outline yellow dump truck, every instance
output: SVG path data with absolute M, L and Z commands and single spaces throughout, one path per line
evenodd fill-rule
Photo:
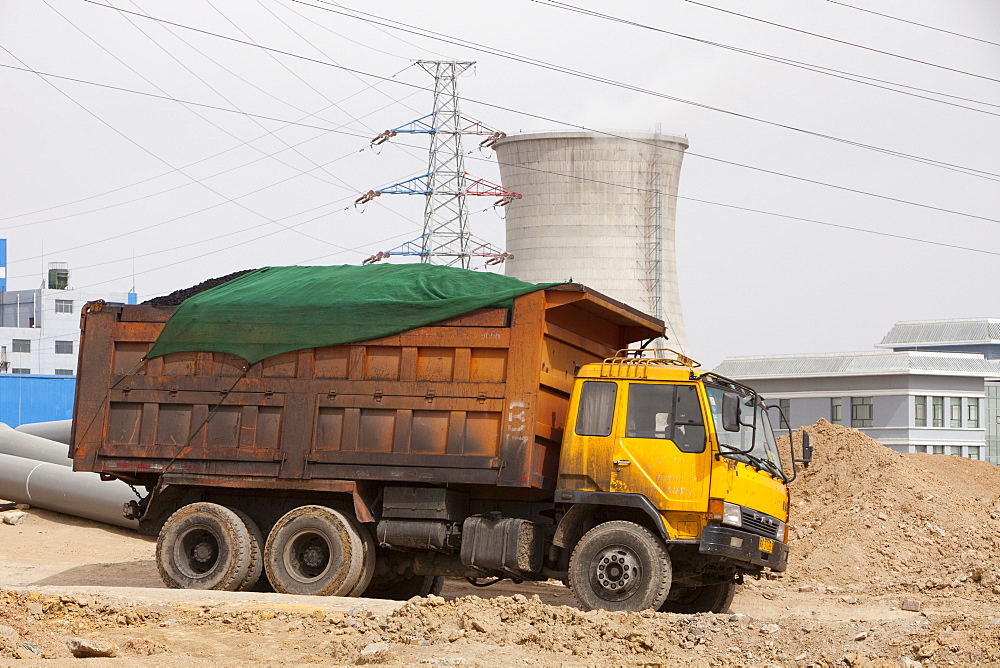
M 84 308 L 72 451 L 75 468 L 130 482 L 140 496 L 123 511 L 157 540 L 157 566 L 169 587 L 240 590 L 266 586 L 283 593 L 401 598 L 438 591 L 444 576 L 468 577 L 476 584 L 556 578 L 569 584 L 582 607 L 613 610 L 724 611 L 743 575 L 785 570 L 787 559 L 788 482 L 762 400 L 750 388 L 708 372 L 677 353 L 629 349 L 665 334 L 662 322 L 580 285 L 536 285 L 444 267 L 406 265 L 377 267 L 283 267 L 258 270 L 171 307 L 90 304 Z

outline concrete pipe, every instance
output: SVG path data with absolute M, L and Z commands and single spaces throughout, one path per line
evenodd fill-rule
M 4 424 L 0 430 L 0 454 L 9 455 L 69 467 L 73 464 L 69 456 L 69 446 L 64 443 L 12 429 Z
M 102 481 L 98 473 L 74 472 L 70 467 L 6 454 L 0 454 L 0 498 L 22 503 L 57 512 L 133 529 L 138 529 L 138 522 L 124 518 L 122 510 L 124 504 L 137 498 L 131 488 L 122 481 Z
M 72 420 L 64 420 L 43 422 L 23 424 L 15 428 L 15 431 L 29 434 L 69 445 L 71 441 Z

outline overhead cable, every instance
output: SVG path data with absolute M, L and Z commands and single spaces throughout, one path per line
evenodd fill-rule
M 1000 219 L 987 217 L 875 193 L 754 166 L 688 151 L 684 154 L 728 165 L 843 191 L 964 217 L 1000 223 Z M 469 101 L 493 108 L 606 136 L 646 144 L 664 150 L 680 151 L 683 149 L 671 149 L 638 139 L 567 122 L 494 104 L 463 98 Z M 88 84 L 179 102 L 185 101 L 124 88 L 56 75 L 52 75 L 32 69 L 0 64 L 1 67 Z M 361 136 L 356 133 L 298 123 L 294 124 L 355 136 Z M 427 91 L 425 87 L 405 82 L 397 82 L 402 85 Z M 358 70 L 353 70 L 366 76 L 392 81 L 383 77 Z M 292 123 L 282 119 L 252 114 L 253 116 L 281 122 Z M 208 105 L 201 105 L 221 110 L 251 115 L 247 113 Z
M 1000 43 L 975 37 L 962 33 L 946 30 L 938 27 L 916 22 L 898 17 L 849 4 L 835 0 L 827 0 L 828 2 L 855 10 L 909 24 L 955 36 L 979 42 L 996 46 L 1000 46 Z
M 917 59 L 843 40 L 782 24 L 743 14 L 693 0 L 684 0 L 691 4 L 732 15 L 802 34 L 884 55 L 903 60 L 968 76 L 1000 83 L 1000 79 L 978 74 L 971 72 Z
M 1000 113 L 993 112 L 911 92 L 918 91 L 948 98 L 961 100 L 987 106 L 1000 108 L 1000 104 L 995 104 L 908 85 L 791 59 L 696 37 L 663 29 L 658 27 L 580 7 L 556 0 L 532 0 L 533 2 L 558 9 L 635 27 L 724 49 L 832 77 L 954 107 L 1000 117 Z
M 997 181 L 1000 175 L 968 167 L 849 140 L 784 124 L 697 102 L 559 66 L 463 40 L 416 28 L 407 24 L 392 25 L 387 19 L 355 10 L 355 14 L 320 6 L 299 0 L 291 0 L 307 6 L 371 23 L 377 23 L 376 18 L 387 27 L 462 46 L 505 58 L 581 78 L 693 106 L 827 140 L 845 144 L 974 176 L 986 175 Z M 365 72 L 283 50 L 252 43 L 229 36 L 165 20 L 149 15 L 135 14 L 140 17 L 165 23 L 222 39 L 278 53 L 323 65 L 367 75 Z M 529 116 L 533 115 L 461 96 L 462 100 Z M 106 9 L 110 7 L 94 0 L 83 1 Z M 357 13 L 374 18 L 358 17 Z

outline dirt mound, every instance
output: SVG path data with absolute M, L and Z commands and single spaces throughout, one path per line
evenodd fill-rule
M 208 279 L 194 286 L 188 288 L 177 290 L 167 295 L 153 298 L 142 303 L 145 305 L 160 306 L 175 306 L 180 304 L 187 299 L 208 289 L 216 287 L 241 276 L 255 270 L 250 269 L 238 271 L 221 277 Z
M 792 559 L 789 576 L 866 592 L 917 591 L 947 595 L 962 594 L 998 600 L 1000 593 L 1000 466 L 950 456 L 895 453 L 859 431 L 821 421 L 806 428 L 816 451 L 812 465 L 792 484 L 791 525 Z

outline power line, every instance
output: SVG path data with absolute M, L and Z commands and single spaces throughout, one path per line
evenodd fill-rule
M 282 223 L 272 220 L 267 216 L 251 209 L 245 205 L 227 197 L 204 183 L 182 171 L 178 170 L 169 162 L 127 135 L 54 84 L 43 77 L 42 80 L 54 88 L 58 92 L 99 122 L 150 156 L 186 177 L 198 183 L 204 188 L 215 195 L 235 204 L 250 213 L 280 225 Z M 27 68 L 28 65 L 0 43 L 0 48 Z M 329 243 L 325 240 L 300 232 L 304 236 L 323 243 Z
M 811 184 L 907 205 L 989 222 L 1000 223 L 1000 219 L 987 217 L 921 203 L 830 183 L 706 155 L 693 152 L 684 152 L 688 155 L 728 165 L 747 169 Z M 469 98 L 462 98 L 467 101 L 496 109 L 609 137 L 632 141 L 652 146 L 656 145 L 642 140 L 584 126 L 491 103 L 483 102 Z M 3 67 L 77 82 L 179 102 L 186 101 L 129 89 L 46 73 L 31 69 L 0 64 Z M 388 78 L 358 70 L 351 70 L 361 75 L 397 83 L 401 85 L 426 91 L 424 87 L 406 82 L 396 81 Z M 324 127 L 307 125 L 322 130 L 355 136 L 361 135 Z M 247 115 L 249 113 L 208 105 L 200 105 Z M 285 120 L 253 114 L 254 116 L 280 122 L 291 123 Z M 342 66 L 331 65 L 322 61 L 314 61 L 342 69 L 349 69 Z M 666 148 L 662 150 L 682 150 Z M 301 123 L 295 125 L 306 125 Z
M 963 38 L 1000 47 L 1000 43 L 987 40 L 964 34 L 943 29 L 938 27 L 912 21 L 898 17 L 855 6 L 835 0 L 826 0 L 831 3 L 886 18 L 932 30 Z
M 188 182 L 183 184 L 137 197 L 124 201 L 73 213 L 15 225 L 5 225 L 3 229 L 14 229 L 33 226 L 86 215 L 126 205 L 192 186 L 195 182 Z M 173 173 L 166 172 L 153 177 L 71 202 L 0 219 L 4 220 L 63 207 L 117 192 Z M 232 172 L 266 160 L 270 158 L 271 154 L 265 154 L 247 162 L 238 164 L 202 177 L 202 181 Z M 181 167 L 183 169 L 193 166 L 240 148 L 247 143 L 272 135 L 274 130 L 265 134 L 215 154 Z M 296 143 L 293 147 L 301 146 L 314 140 L 321 135 L 317 135 Z M 376 113 L 392 105 L 388 104 L 369 113 Z M 290 149 L 286 147 L 276 152 L 275 156 Z M 349 132 L 350 136 L 363 137 L 365 136 Z M 362 148 L 358 152 L 366 150 Z
M 300 4 L 336 14 L 449 43 L 474 49 L 515 61 L 624 89 L 690 105 L 823 139 L 845 144 L 974 176 L 987 175 L 993 180 L 1000 180 L 1000 175 L 972 168 L 883 148 L 816 132 L 724 109 L 578 71 L 485 46 L 457 38 L 453 38 L 398 22 L 384 23 L 359 17 L 354 14 L 311 4 L 302 0 L 291 0 Z M 132 13 L 137 16 L 165 23 L 222 39 L 267 50 L 346 71 L 371 76 L 365 72 L 283 50 L 256 44 L 225 35 L 147 15 Z M 463 100 L 505 110 L 512 111 L 503 107 L 463 97 Z M 373 17 L 381 21 L 390 21 L 358 10 L 350 10 L 356 13 Z M 110 8 L 94 0 L 82 0 L 98 7 Z M 524 115 L 533 116 L 524 112 L 513 111 Z
M 576 6 L 556 0 L 531 0 L 537 3 L 558 9 L 652 31 L 720 48 L 836 78 L 950 106 L 1000 117 L 998 113 L 909 92 L 913 90 L 929 93 L 940 96 L 1000 108 L 999 105 L 930 90 L 866 76 L 782 57 L 666 30 L 658 27 Z M 900 90 L 891 86 L 909 89 Z
M 350 42 L 359 46 L 393 57 L 413 61 L 417 59 L 409 58 L 381 50 L 373 46 L 362 41 L 352 39 L 327 27 L 317 22 L 301 13 L 282 3 L 278 3 L 285 9 L 289 11 L 338 37 L 338 39 Z M 449 56 L 431 51 L 423 47 L 418 46 L 386 31 L 378 29 L 384 34 L 411 47 L 419 50 L 425 55 L 428 53 L 438 56 L 442 59 L 446 60 L 450 59 Z M 264 6 L 263 0 L 257 0 L 259 5 Z
M 843 40 L 820 34 L 807 31 L 782 24 L 739 13 L 692 0 L 684 0 L 691 4 L 758 22 L 829 41 L 881 54 L 911 62 L 977 78 L 1000 83 L 1000 79 L 990 77 L 926 61 L 921 60 Z
M 158 48 L 233 108 L 240 107 L 188 66 L 172 52 L 144 30 L 129 17 L 122 15 L 125 19 Z M 305 113 L 304 109 L 299 108 L 252 83 L 234 72 L 192 45 L 178 35 L 174 35 L 189 47 L 225 71 L 243 82 L 301 113 Z M 274 137 L 300 157 L 316 167 L 317 163 L 305 154 L 293 147 L 282 137 L 275 133 Z M 344 187 L 354 190 L 358 189 L 333 174 L 324 170 L 327 174 Z M 193 112 L 224 133 L 236 138 L 232 133 L 204 117 L 197 112 Z M 332 182 L 310 171 L 309 175 L 323 183 L 333 186 Z M 272 156 L 273 159 L 289 168 L 297 169 L 294 165 Z M 262 129 L 266 129 L 258 119 L 249 119 Z M 255 145 L 249 146 L 265 155 L 267 153 Z M 161 92 L 166 92 L 144 77 L 143 78 Z M 167 31 L 174 34 L 168 26 L 161 26 Z M 133 2 L 134 6 L 141 8 Z M 327 98 L 328 103 L 333 102 Z
M 975 247 L 962 246 L 862 228 L 780 213 L 686 196 L 682 196 L 674 192 L 665 194 L 669 197 L 677 199 L 742 211 L 767 215 L 779 218 L 881 236 L 916 242 L 931 245 L 992 255 L 1000 256 L 1000 251 L 992 251 Z M 515 166 L 523 170 L 564 177 L 568 179 L 572 179 L 646 193 L 655 193 L 660 191 L 607 181 L 534 168 L 520 164 L 498 163 L 510 166 Z M 486 160 L 482 158 L 470 157 L 474 160 Z
M 511 60 L 628 90 L 701 108 L 831 141 L 837 142 L 935 166 L 976 176 L 985 173 L 980 170 L 897 151 L 808 130 L 794 126 L 749 115 L 682 98 L 580 71 L 458 38 L 453 37 L 358 10 L 352 9 L 350 13 L 308 3 L 303 0 L 291 0 L 294 2 L 336 14 L 445 42 L 466 47 Z M 315 0 L 325 5 L 334 4 L 324 0 Z M 994 177 L 1000 176 L 996 174 L 988 174 Z M 83 0 L 90 3 L 95 0 Z

